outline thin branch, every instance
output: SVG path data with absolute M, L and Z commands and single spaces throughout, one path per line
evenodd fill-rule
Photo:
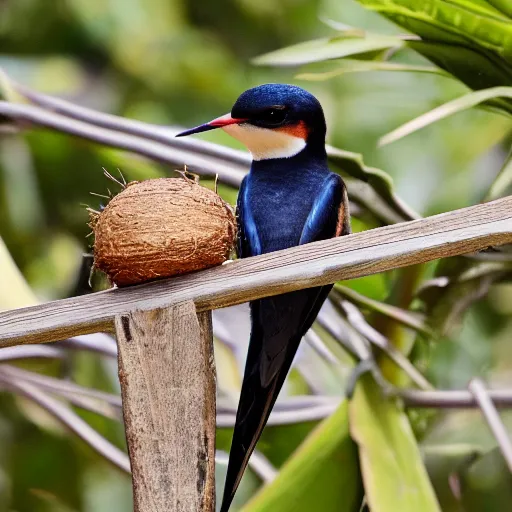
M 0 116 L 4 116 L 19 123 L 43 127 L 79 137 L 108 146 L 122 149 L 133 152 L 162 163 L 179 167 L 186 165 L 190 169 L 201 174 L 214 177 L 217 173 L 222 181 L 230 185 L 237 187 L 248 169 L 221 156 L 215 157 L 198 155 L 197 150 L 189 149 L 182 143 L 182 147 L 174 147 L 125 133 L 99 127 L 58 114 L 49 111 L 32 105 L 18 104 L 0 101 Z
M 341 306 L 344 310 L 346 314 L 348 322 L 363 336 L 386 354 L 417 386 L 424 390 L 430 390 L 434 388 L 427 380 L 414 366 L 395 346 L 390 343 L 388 339 L 370 325 L 366 320 L 358 308 L 348 301 L 342 301 Z
M 113 358 L 117 358 L 118 354 L 116 341 L 110 335 L 103 333 L 94 333 L 70 338 L 62 341 L 56 342 L 56 345 L 73 350 L 85 350 L 109 357 Z M 228 340 L 227 336 L 228 332 L 227 327 L 215 321 L 215 311 L 214 313 L 214 322 L 213 326 L 215 338 L 232 350 L 237 349 L 237 341 L 230 339 Z M 8 347 L 0 349 L 0 362 L 2 359 L 3 352 L 12 348 L 22 348 L 20 347 Z
M 46 391 L 54 393 L 80 407 L 91 410 L 89 406 L 91 403 L 95 412 L 111 418 L 119 418 L 121 413 L 121 397 L 113 394 L 82 386 L 70 381 L 51 377 L 8 365 L 0 365 L 0 372 L 15 379 L 33 384 Z M 82 398 L 89 399 L 83 402 Z
M 293 368 L 299 373 L 308 389 L 308 392 L 315 396 L 324 396 L 328 391 L 328 383 L 323 376 L 318 371 L 318 366 L 316 365 L 311 353 L 312 349 L 306 342 L 302 346 L 298 356 L 293 363 Z
M 358 306 L 372 310 L 390 318 L 401 324 L 418 332 L 428 337 L 432 337 L 434 334 L 431 329 L 427 326 L 423 320 L 424 316 L 404 309 L 369 298 L 357 292 L 346 286 L 337 283 L 331 294 L 340 301 L 343 296 Z
M 125 472 L 130 472 L 130 465 L 128 457 L 125 453 L 108 441 L 103 437 L 66 405 L 40 390 L 32 384 L 0 373 L 0 380 L 4 386 L 17 393 L 22 395 L 36 403 L 65 425 L 82 439 L 101 455 Z
M 332 414 L 340 404 L 341 398 L 329 396 L 307 395 L 302 396 L 290 396 L 283 400 L 278 400 L 270 414 L 268 425 L 287 425 L 309 421 L 318 421 Z M 231 403 L 228 399 L 219 399 L 217 403 L 217 427 L 226 428 L 233 427 L 235 423 L 236 411 L 236 405 Z
M 268 483 L 274 480 L 275 476 L 277 475 L 277 471 L 265 457 L 256 449 L 252 454 L 249 460 L 249 466 L 263 482 Z M 224 451 L 218 450 L 216 453 L 216 464 L 224 466 L 227 466 L 229 461 L 229 455 Z
M 350 211 L 355 212 L 360 211 L 360 215 L 367 212 L 374 216 L 376 220 L 383 224 L 392 224 L 415 219 L 406 218 L 394 208 L 369 184 L 359 179 L 354 179 L 349 176 L 345 178 L 350 201 Z
M 498 250 L 500 249 L 490 248 L 493 250 L 484 251 L 470 255 L 466 255 L 467 258 L 479 261 L 490 262 L 512 263 L 512 252 L 503 250 L 503 251 Z M 507 248 L 510 246 L 506 246 Z
M 249 465 L 252 470 L 261 478 L 263 482 L 267 483 L 271 483 L 277 476 L 278 472 L 268 459 L 259 451 L 254 451 L 251 456 L 249 460 Z
M 352 349 L 351 353 L 360 361 L 353 369 L 346 383 L 345 396 L 351 398 L 358 380 L 363 373 L 370 372 L 384 394 L 388 395 L 392 394 L 394 388 L 385 379 L 375 359 L 369 340 L 357 330 L 347 318 L 344 310 L 340 310 L 341 314 L 323 325 L 331 334 L 336 340 L 341 341 L 340 330 L 348 337 L 348 345 Z M 324 318 L 320 316 L 320 323 L 326 322 Z M 336 309 L 336 305 L 330 300 L 331 305 Z M 343 340 L 343 346 L 347 345 Z
M 318 421 L 332 414 L 340 404 L 340 399 L 333 397 L 329 401 L 327 399 L 322 403 L 304 408 L 295 407 L 291 410 L 283 410 L 276 403 L 276 407 L 272 412 L 268 421 L 268 425 L 281 425 L 294 424 L 304 422 Z M 229 407 L 225 405 L 217 415 L 217 428 L 232 428 L 235 422 L 236 414 L 236 407 Z
M 2 375 L 7 379 L 32 384 L 45 391 L 53 393 L 67 400 L 74 405 L 108 417 L 114 419 L 119 419 L 121 414 L 121 400 L 120 396 L 81 386 L 75 383 L 39 374 L 8 365 L 0 365 L 0 379 Z M 280 425 L 282 421 L 289 422 L 289 418 L 295 414 L 300 418 L 309 411 L 313 418 L 317 416 L 319 410 L 328 412 L 339 403 L 339 399 L 327 396 L 292 396 L 277 402 L 274 408 L 272 422 Z M 233 427 L 236 413 L 236 407 L 221 399 L 218 404 L 217 411 L 223 426 Z M 226 423 L 226 417 L 231 417 L 232 421 L 228 426 Z
M 0 373 L 0 385 L 35 402 L 59 421 L 65 425 L 101 455 L 125 472 L 131 474 L 129 459 L 126 454 L 103 437 L 67 406 L 31 384 L 27 382 L 23 382 L 17 379 L 13 379 Z M 260 473 L 264 468 L 257 463 L 258 469 L 257 473 L 264 479 L 270 477 L 269 467 L 265 469 L 265 474 Z M 222 455 L 216 454 L 216 461 L 221 463 L 223 462 Z
M 76 350 L 86 350 L 110 357 L 117 358 L 117 346 L 114 338 L 104 333 L 94 333 L 91 334 L 73 337 L 58 342 L 58 346 Z
M 313 243 L 259 256 L 236 261 L 232 263 L 184 276 L 125 288 L 119 288 L 0 313 L 0 345 L 5 346 L 17 344 L 53 341 L 91 332 L 112 331 L 113 316 L 137 309 L 149 310 L 188 300 L 194 300 L 198 311 L 213 309 L 314 286 L 323 285 L 344 279 L 350 279 L 445 257 L 477 251 L 492 245 L 504 244 L 512 241 L 512 196 L 499 200 L 428 218 L 389 226 L 347 236 Z
M 327 405 L 331 406 L 338 403 L 339 399 L 333 396 L 321 395 L 295 395 L 293 396 L 289 396 L 283 399 L 279 399 L 274 406 L 273 411 L 280 412 L 289 412 L 293 413 L 308 409 L 313 409 Z M 227 397 L 222 398 L 218 398 L 217 405 L 217 411 L 222 414 L 236 414 L 236 405 Z
M 190 162 L 195 154 L 211 159 L 220 160 L 222 165 L 238 169 L 238 176 L 220 173 L 220 178 L 225 182 L 237 187 L 251 163 L 251 157 L 247 152 L 233 149 L 216 144 L 192 138 L 177 139 L 173 136 L 184 128 L 180 127 L 168 127 L 155 125 L 100 112 L 74 104 L 70 102 L 31 90 L 7 78 L 4 73 L 5 79 L 14 90 L 30 101 L 55 113 L 98 127 L 156 142 L 177 150 L 190 152 Z M 392 223 L 419 218 L 420 216 L 391 191 L 387 192 L 390 197 L 384 198 L 381 191 L 365 182 L 357 180 L 357 186 L 349 187 L 351 194 L 377 217 L 387 223 Z M 326 149 L 328 156 L 334 164 L 341 168 L 357 167 L 368 178 L 379 172 L 364 165 L 359 155 L 326 145 Z M 133 152 L 140 152 L 133 148 Z
M 338 402 L 338 398 L 327 395 L 293 395 L 277 401 L 274 407 L 274 410 L 281 412 L 287 411 L 292 412 L 299 409 L 312 408 L 322 405 L 332 405 Z
M 472 394 L 466 390 L 439 390 L 425 391 L 414 389 L 406 389 L 394 388 L 395 395 L 403 401 L 405 406 L 413 408 L 463 409 L 480 407 L 478 403 Z M 269 424 L 275 425 L 292 424 L 307 421 L 318 421 L 332 414 L 340 404 L 341 399 L 334 397 L 303 397 L 299 399 L 312 399 L 317 402 L 310 404 L 304 403 L 304 408 L 292 401 L 287 402 L 296 397 L 290 397 L 285 401 L 276 403 L 275 408 L 271 414 Z M 218 407 L 217 426 L 223 428 L 233 427 L 237 408 L 219 403 Z M 497 407 L 506 408 L 512 407 L 512 390 L 488 390 L 487 393 Z
M 440 390 L 424 391 L 412 389 L 397 389 L 396 393 L 403 401 L 406 406 L 411 407 L 427 408 L 458 409 L 472 408 L 479 407 L 479 405 L 475 398 L 469 391 L 463 390 Z M 497 407 L 501 407 L 505 408 L 512 407 L 512 390 L 488 390 L 487 393 Z
M 184 139 L 175 138 L 176 134 L 183 131 L 184 127 L 174 126 L 160 126 L 101 112 L 81 106 L 62 99 L 43 94 L 11 81 L 16 90 L 33 103 L 59 114 L 97 126 L 158 142 L 170 147 L 181 149 L 188 149 L 202 155 L 217 158 L 221 157 L 244 168 L 248 168 L 251 163 L 251 157 L 247 152 L 233 149 L 213 143 L 192 138 Z
M 502 421 L 496 409 L 492 399 L 481 380 L 477 378 L 473 378 L 469 384 L 468 388 L 478 404 L 493 434 L 496 439 L 510 472 L 512 473 L 512 442 Z
M 18 346 L 7 347 L 0 349 L 0 362 L 3 362 L 22 359 L 59 359 L 63 358 L 65 353 L 57 347 L 41 345 L 24 345 Z
M 422 217 L 410 207 L 402 200 L 398 198 L 394 192 L 390 177 L 385 172 L 375 168 L 370 167 L 364 164 L 362 155 L 326 145 L 326 151 L 330 162 L 334 165 L 343 170 L 350 176 L 357 179 L 357 182 L 369 189 L 365 195 L 371 190 L 375 197 L 376 202 L 383 203 L 378 207 L 379 213 L 382 208 L 388 209 L 391 214 L 399 219 L 398 222 L 417 219 Z M 371 202 L 365 200 L 365 206 L 371 211 L 373 210 Z
M 345 319 L 340 316 L 330 296 L 322 307 L 318 315 L 317 320 L 318 324 L 327 331 L 327 332 L 335 341 L 339 343 L 342 348 L 356 360 L 366 357 L 370 357 L 371 353 L 368 346 L 363 343 L 361 347 L 356 346 L 360 343 L 359 339 L 353 339 L 352 333 L 348 330 L 344 328 L 346 323 Z
M 310 329 L 303 338 L 319 356 L 326 361 L 332 365 L 339 367 L 340 366 L 340 362 L 327 346 L 319 335 L 312 329 Z

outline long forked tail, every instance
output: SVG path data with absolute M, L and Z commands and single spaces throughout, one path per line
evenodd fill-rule
M 238 486 L 246 468 L 250 457 L 259 439 L 291 365 L 296 350 L 292 350 L 284 359 L 283 363 L 277 374 L 267 386 L 261 385 L 259 370 L 261 359 L 253 360 L 251 368 L 247 367 L 242 387 L 233 438 L 231 446 L 227 473 L 222 504 L 220 512 L 228 512 Z M 250 359 L 251 347 L 249 348 L 248 363 Z M 256 340 L 251 335 L 251 343 Z M 299 340 L 294 345 L 298 345 Z
M 231 448 L 222 505 L 220 512 L 228 512 L 230 506 L 247 464 L 266 423 L 287 375 L 302 337 L 312 324 L 331 287 L 326 286 L 321 288 L 314 288 L 268 298 L 251 303 L 252 321 L 251 337 Z

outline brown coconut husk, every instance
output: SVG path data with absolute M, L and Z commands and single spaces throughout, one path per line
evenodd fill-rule
M 236 222 L 232 209 L 219 195 L 190 179 L 183 177 L 155 179 L 132 183 L 112 199 L 101 213 L 92 213 L 90 224 L 94 232 L 94 266 L 108 275 L 111 281 L 119 286 L 123 286 L 186 273 L 218 265 L 227 260 L 233 248 L 236 235 Z

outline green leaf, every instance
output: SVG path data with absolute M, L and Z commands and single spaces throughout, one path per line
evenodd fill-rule
M 329 146 L 326 146 L 329 162 L 356 179 L 368 183 L 390 208 L 403 220 L 412 220 L 421 217 L 401 200 L 397 196 L 394 191 L 393 179 L 385 172 L 376 168 L 366 166 L 361 155 Z
M 469 307 L 477 300 L 486 295 L 491 285 L 498 281 L 511 272 L 510 264 L 505 262 L 481 262 L 462 257 L 442 259 L 437 266 L 434 279 L 423 284 L 419 290 L 417 296 L 424 304 L 429 325 L 439 336 L 448 335 L 460 327 L 463 316 Z
M 215 359 L 217 371 L 217 384 L 220 390 L 228 394 L 230 393 L 235 394 L 240 389 L 241 383 L 241 377 L 237 359 L 232 350 L 227 346 L 219 341 L 215 340 Z
M 364 483 L 366 499 L 372 512 L 440 512 L 440 508 L 422 460 L 420 451 L 408 420 L 401 406 L 394 400 L 384 399 L 379 388 L 370 375 L 364 375 L 357 384 L 355 394 L 349 407 L 351 433 L 359 448 L 361 469 Z
M 58 496 L 51 492 L 39 489 L 32 489 L 31 492 L 35 499 L 41 502 L 48 507 L 47 509 L 53 512 L 77 512 L 77 509 L 73 508 L 69 506 L 62 500 Z
M 504 87 L 497 87 L 469 93 L 444 104 L 408 122 L 384 136 L 379 141 L 380 146 L 394 142 L 433 123 L 457 113 L 473 107 L 492 99 L 501 97 L 512 98 L 512 87 Z
M 450 3 L 461 8 L 471 12 L 476 15 L 481 15 L 500 20 L 501 21 L 508 21 L 506 15 L 505 17 L 501 11 L 493 6 L 493 1 L 481 0 L 450 0 Z
M 427 470 L 442 508 L 443 512 L 464 512 L 460 505 L 460 496 L 454 488 L 454 480 L 457 479 L 457 472 L 471 464 L 475 459 L 481 455 L 482 451 L 481 447 L 476 444 L 460 443 L 452 443 L 450 444 L 443 444 L 422 446 L 422 452 Z
M 438 68 L 430 66 L 411 65 L 382 61 L 371 60 L 365 61 L 350 59 L 344 59 L 339 62 L 339 67 L 333 70 L 325 72 L 316 72 L 302 73 L 297 75 L 298 79 L 313 81 L 323 81 L 349 73 L 378 71 L 413 72 L 433 74 L 450 77 L 449 74 Z
M 415 0 L 358 0 L 365 6 L 382 14 L 425 39 L 451 43 L 466 44 L 471 43 L 502 55 L 507 60 L 512 63 L 512 56 L 509 52 L 512 44 L 512 27 L 509 20 L 498 11 L 482 1 L 477 3 L 466 0 L 457 0 L 449 2 L 442 0 L 430 0 L 426 3 Z
M 264 488 L 243 508 L 243 512 L 273 511 L 286 512 L 310 512 L 314 510 L 325 512 L 358 512 L 362 501 L 362 490 L 357 457 L 357 449 L 349 434 L 347 402 L 344 402 L 333 415 L 322 422 L 310 435 L 283 467 L 275 480 Z
M 357 30 L 352 31 L 345 31 L 339 36 L 331 38 L 324 38 L 301 43 L 260 56 L 254 59 L 253 63 L 259 65 L 282 66 L 296 66 L 321 61 L 340 58 L 397 47 L 403 46 L 404 42 L 399 38 L 390 36 L 365 34 Z
M 18 92 L 7 75 L 0 66 L 0 100 L 16 103 L 22 103 L 26 102 L 22 95 Z
M 503 85 L 512 85 L 512 67 L 498 55 L 486 49 L 431 41 L 413 40 L 407 43 L 408 47 L 418 52 L 435 64 L 457 78 L 472 89 L 477 90 Z M 512 102 L 507 99 L 492 100 L 492 105 L 512 113 Z
M 0 310 L 5 309 L 12 309 L 36 304 L 38 302 L 36 297 L 16 265 L 2 239 L 0 237 L 0 273 L 2 276 L 2 288 L 10 293 L 0 293 Z
M 506 195 L 511 192 L 512 180 L 512 150 L 511 150 L 504 163 L 498 175 L 494 181 L 484 199 L 484 201 L 490 201 Z
M 334 291 L 339 293 L 361 308 L 366 308 L 394 320 L 404 326 L 412 329 L 430 338 L 434 335 L 430 328 L 426 325 L 422 316 L 418 314 L 399 307 L 369 298 L 357 292 L 346 286 L 336 283 Z
M 372 10 L 376 11 L 420 37 L 407 40 L 407 46 L 417 51 L 441 68 L 451 73 L 468 86 L 476 90 L 503 85 L 512 85 L 512 25 L 508 16 L 512 8 L 509 0 L 495 0 L 490 3 L 484 0 L 431 0 L 424 2 L 413 0 L 358 0 L 362 4 Z M 512 100 L 493 100 L 494 105 L 512 113 Z
M 473 464 L 459 472 L 459 477 L 461 482 L 462 496 L 462 504 L 466 512 L 479 512 L 485 510 L 485 512 L 500 512 L 509 509 L 512 502 L 512 476 L 502 455 L 499 448 L 497 447 L 478 458 Z
M 512 3 L 508 0 L 488 0 L 489 3 L 502 13 L 506 15 L 507 17 L 512 18 Z

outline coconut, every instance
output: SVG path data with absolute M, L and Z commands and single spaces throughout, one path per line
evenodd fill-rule
M 201 186 L 193 180 L 183 177 L 154 179 L 130 184 L 110 201 L 103 211 L 92 218 L 91 223 L 94 233 L 94 266 L 107 274 L 112 282 L 121 286 L 187 273 L 221 264 L 228 258 L 233 248 L 236 232 L 236 223 L 232 208 L 216 193 Z

